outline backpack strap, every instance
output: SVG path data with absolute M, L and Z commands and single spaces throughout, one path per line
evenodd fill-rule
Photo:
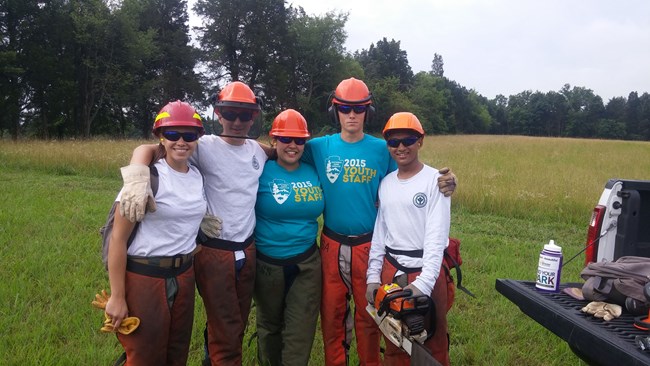
M 452 267 L 456 270 L 457 283 L 456 287 L 460 289 L 471 297 L 476 298 L 474 294 L 462 285 L 462 273 L 460 265 L 453 257 L 453 256 L 449 254 L 447 248 L 444 251 L 444 259 L 451 263 L 450 269 L 446 267 L 448 266 L 443 265 L 443 268 L 445 268 L 445 271 L 449 273 Z

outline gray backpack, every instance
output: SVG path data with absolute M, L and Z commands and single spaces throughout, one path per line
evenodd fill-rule
M 109 211 L 105 224 L 101 227 L 99 231 L 102 238 L 102 260 L 105 268 L 107 271 L 108 250 L 112 233 L 116 207 L 118 203 L 116 200 Z M 159 177 L 157 169 L 154 165 L 149 165 L 150 173 L 150 182 L 153 194 L 155 198 L 157 192 L 159 183 Z M 136 222 L 133 230 L 127 241 L 127 248 L 130 246 L 134 239 L 137 232 L 138 227 L 140 223 Z
M 648 301 L 643 293 L 644 287 L 650 280 L 650 258 L 634 256 L 624 256 L 613 262 L 603 262 L 589 263 L 581 272 L 581 277 L 586 281 L 583 285 L 582 290 L 584 298 L 591 301 L 602 301 L 621 305 L 625 305 L 626 298 L 632 298 L 642 303 L 647 303 Z

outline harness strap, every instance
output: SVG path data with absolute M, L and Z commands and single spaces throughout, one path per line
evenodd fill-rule
M 164 278 L 168 278 L 175 277 L 183 273 L 189 269 L 193 265 L 193 260 L 186 261 L 176 268 L 167 268 L 139 263 L 127 258 L 127 262 L 126 267 L 127 271 L 133 272 L 139 274 L 151 277 Z
M 258 249 L 256 255 L 257 260 L 260 260 L 267 263 L 279 266 L 283 266 L 294 265 L 298 264 L 309 258 L 312 254 L 318 250 L 316 243 L 315 241 L 314 244 L 308 248 L 305 252 L 288 258 L 276 258 L 265 255 Z
M 357 236 L 346 235 L 340 234 L 330 229 L 326 226 L 323 226 L 322 233 L 328 237 L 339 243 L 343 245 L 350 246 L 355 246 L 366 243 L 370 242 L 372 238 L 372 232 L 365 233 Z
M 207 240 L 201 243 L 201 245 L 215 249 L 225 250 L 234 252 L 237 251 L 243 251 L 253 243 L 254 239 L 253 235 L 252 235 L 246 239 L 242 242 L 238 242 L 226 240 L 218 238 L 207 238 Z
M 408 274 L 416 273 L 421 271 L 423 267 L 416 267 L 412 268 L 401 265 L 393 255 L 403 255 L 408 256 L 414 258 L 422 258 L 423 254 L 423 250 L 400 250 L 392 249 L 386 245 L 385 252 L 385 259 L 396 268 L 401 271 Z

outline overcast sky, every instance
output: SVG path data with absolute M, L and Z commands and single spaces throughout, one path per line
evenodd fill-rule
M 385 37 L 401 42 L 401 49 L 407 52 L 409 63 L 414 72 L 429 71 L 435 52 L 443 56 L 445 76 L 489 98 L 502 94 L 506 96 L 528 90 L 546 92 L 559 91 L 565 83 L 591 89 L 606 102 L 617 95 L 627 97 L 630 91 L 650 92 L 650 0 L 400 0 L 287 0 L 287 4 L 303 7 L 309 15 L 322 15 L 332 10 L 350 13 L 345 27 L 348 37 L 345 47 L 350 52 L 366 48 Z

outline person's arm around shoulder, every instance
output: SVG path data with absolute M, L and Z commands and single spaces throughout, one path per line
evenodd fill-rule
M 119 208 L 121 216 L 132 222 L 141 221 L 146 211 L 152 212 L 156 210 L 156 206 L 151 187 L 149 164 L 153 158 L 158 145 L 152 144 L 138 146 L 134 151 L 129 165 L 121 168 L 121 172 L 123 179 L 123 185 Z
M 438 177 L 438 186 L 441 193 L 446 197 L 453 195 L 457 185 L 457 178 L 450 168 L 445 167 L 439 170 L 439 172 L 442 175 Z
M 108 250 L 108 269 L 111 294 L 105 309 L 107 315 L 112 319 L 115 330 L 119 329 L 121 323 L 128 315 L 128 307 L 125 297 L 126 262 L 127 260 L 127 241 L 134 228 L 135 224 L 129 221 L 125 218 L 116 210 L 113 229 Z

